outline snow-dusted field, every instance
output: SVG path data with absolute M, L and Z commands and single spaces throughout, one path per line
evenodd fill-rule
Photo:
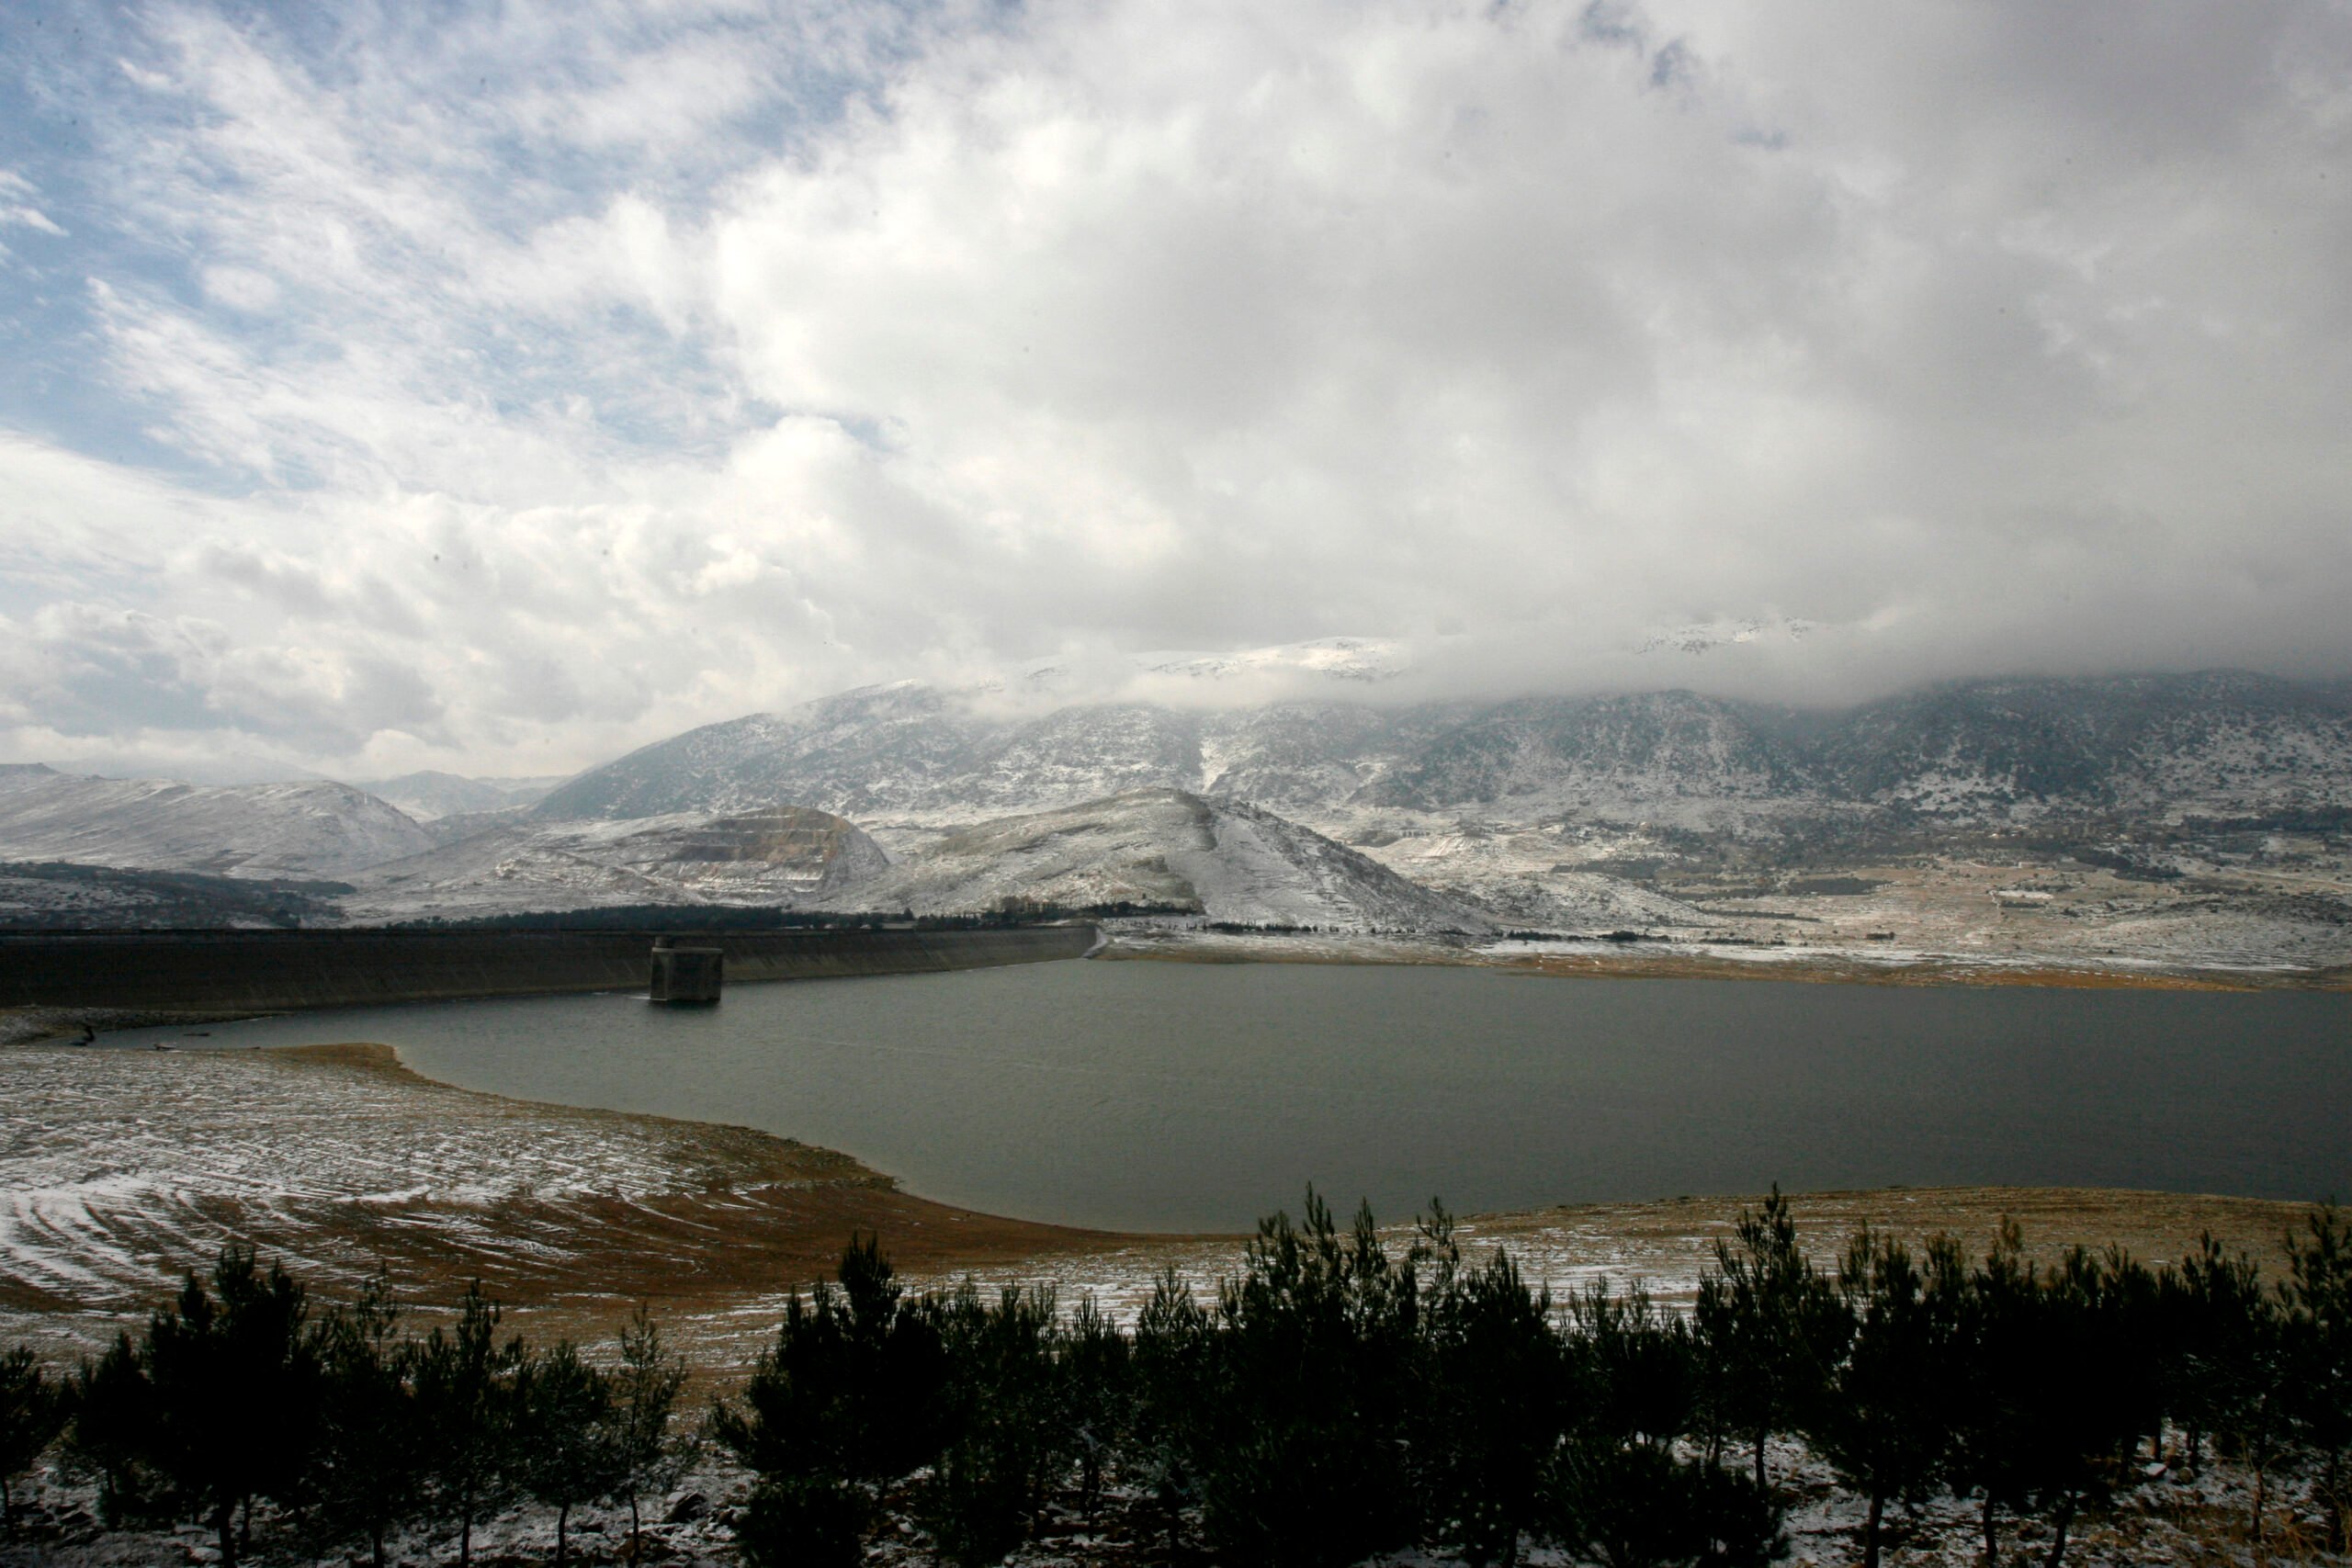
M 1052 1282 L 1065 1304 L 1091 1293 L 1125 1318 L 1170 1265 L 1204 1297 L 1238 1262 L 1238 1237 L 1115 1237 L 1002 1222 L 922 1202 L 842 1156 L 739 1129 L 516 1102 L 425 1081 L 367 1047 L 213 1051 L 193 1037 L 175 1052 L 42 1044 L 0 1047 L 0 1344 L 27 1338 L 62 1358 L 90 1348 L 166 1294 L 182 1269 L 203 1266 L 228 1237 L 254 1239 L 334 1297 L 382 1266 L 409 1301 L 432 1307 L 476 1274 L 511 1303 L 525 1332 L 602 1340 L 638 1299 L 647 1299 L 708 1381 L 727 1382 L 772 1334 L 787 1288 L 820 1272 L 852 1224 L 880 1225 L 911 1284 Z M 2278 1239 L 2301 1214 L 2296 1205 L 2154 1194 L 1970 1190 L 1811 1195 L 1796 1203 L 1806 1243 L 1826 1258 L 1862 1222 L 1911 1237 L 1941 1229 L 1979 1248 L 2006 1214 L 2018 1218 L 2034 1250 L 2116 1241 L 2144 1258 L 2177 1257 L 2206 1229 L 2275 1266 Z M 1500 1244 L 1560 1300 L 1595 1280 L 1644 1281 L 1667 1302 L 1685 1301 L 1742 1202 L 1718 1198 L 1469 1217 L 1456 1232 L 1472 1258 Z M 2222 1467 L 2193 1479 L 2165 1471 L 2080 1530 L 2070 1562 L 2252 1564 L 2245 1477 Z M 97 1534 L 86 1490 L 51 1471 L 35 1479 L 31 1540 L 0 1551 L 0 1562 L 181 1568 L 207 1551 L 193 1534 Z M 1801 1450 L 1782 1446 L 1772 1462 L 1792 1487 L 1792 1562 L 1803 1565 L 1849 1562 L 1860 1508 Z M 712 1502 L 709 1516 L 657 1527 L 648 1545 L 659 1561 L 732 1562 L 725 1519 L 746 1480 L 714 1460 L 688 1483 Z M 1949 1499 L 1895 1517 L 1891 1565 L 1963 1564 L 1974 1554 L 1973 1513 Z M 1028 1565 L 1141 1562 L 1135 1541 L 1090 1539 L 1067 1517 L 1012 1560 Z M 477 1541 L 490 1560 L 544 1557 L 552 1546 L 548 1520 L 517 1511 Z M 2309 1535 L 2309 1500 L 2290 1486 L 2273 1508 L 2271 1557 Z M 621 1520 L 592 1512 L 573 1543 L 590 1562 L 621 1556 Z M 929 1561 L 911 1530 L 882 1548 L 876 1562 Z M 446 1544 L 419 1536 L 403 1555 L 427 1561 Z M 2030 1525 L 2011 1530 L 2020 1548 L 2046 1540 Z

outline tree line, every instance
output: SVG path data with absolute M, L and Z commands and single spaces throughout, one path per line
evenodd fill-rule
M 1556 1303 L 1501 1251 L 1468 1264 L 1441 1208 L 1393 1246 L 1363 1210 L 1345 1230 L 1310 1191 L 1301 1220 L 1267 1219 L 1211 1304 L 1165 1272 L 1130 1326 L 1040 1289 L 906 1291 L 873 1237 L 854 1239 L 831 1280 L 788 1301 L 777 1337 L 707 1426 L 755 1483 L 733 1526 L 752 1568 L 855 1563 L 877 1530 L 910 1522 L 957 1568 L 1001 1562 L 1056 1507 L 1242 1564 L 1340 1565 L 1419 1546 L 1507 1568 L 1539 1543 L 1611 1568 L 1765 1564 L 1787 1552 L 1773 1438 L 1801 1439 L 1862 1506 L 1864 1568 L 1877 1568 L 1887 1508 L 1942 1495 L 1972 1500 L 1992 1562 L 2007 1520 L 2042 1519 L 2047 1568 L 2061 1568 L 2078 1520 L 2144 1480 L 2170 1436 L 2172 1462 L 2195 1471 L 2218 1451 L 2252 1473 L 2256 1539 L 2273 1487 L 2290 1470 L 2310 1478 L 2332 1551 L 2347 1549 L 2346 1449 L 2352 1446 L 2352 1247 L 2333 1207 L 2288 1241 L 2286 1274 L 2273 1283 L 2209 1238 L 2179 1263 L 2152 1269 L 2114 1249 L 2031 1264 L 2013 1224 L 1977 1259 L 1943 1236 L 1916 1247 L 1865 1229 L 1828 1268 L 1809 1258 L 1778 1192 L 1718 1245 L 1690 1312 L 1598 1284 Z M 559 1562 L 572 1508 L 655 1493 L 675 1481 L 686 1449 L 671 1418 L 684 1374 L 640 1312 L 612 1371 L 497 1336 L 497 1307 L 470 1291 L 453 1325 L 402 1337 L 381 1289 L 309 1320 L 300 1285 L 236 1252 L 73 1379 L 51 1379 L 24 1350 L 0 1360 L 0 1466 L 12 1478 L 62 1432 L 69 1459 L 99 1479 L 107 1518 L 202 1517 L 232 1564 L 256 1497 L 322 1546 L 385 1540 L 423 1518 L 454 1525 L 467 1562 L 473 1522 L 525 1495 L 556 1512 Z
M 250 1543 L 254 1504 L 270 1503 L 299 1549 L 315 1557 L 364 1543 L 381 1568 L 391 1539 L 419 1522 L 455 1526 L 461 1563 L 470 1563 L 474 1525 L 525 1497 L 555 1511 L 558 1564 L 566 1559 L 570 1514 L 588 1503 L 626 1502 L 635 1525 L 640 1498 L 672 1485 L 693 1451 L 674 1418 L 686 1371 L 641 1308 L 623 1333 L 611 1368 L 592 1365 L 568 1339 L 542 1348 L 499 1333 L 501 1308 L 472 1286 L 451 1324 L 408 1335 L 383 1280 L 372 1281 L 357 1300 L 313 1314 L 305 1287 L 275 1263 L 265 1272 L 252 1249 L 231 1246 L 205 1280 L 191 1272 L 177 1298 L 66 1379 L 51 1377 L 25 1347 L 0 1357 L 0 1482 L 11 1483 L 61 1436 L 68 1465 L 96 1481 L 101 1519 L 112 1529 L 197 1518 L 213 1533 L 223 1568 L 232 1568 Z

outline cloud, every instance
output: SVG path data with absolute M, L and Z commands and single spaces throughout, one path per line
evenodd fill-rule
M 187 5 L 139 8 L 89 84 L 112 128 L 83 164 L 58 149 L 0 180 L 0 209 L 64 212 L 90 283 L 73 296 L 100 396 L 184 466 L 166 475 L 92 460 L 72 426 L 0 436 L 0 604 L 27 638 L 0 748 L 107 730 L 197 737 L 308 765 L 557 771 L 700 721 L 900 674 L 968 680 L 1043 654 L 1263 645 L 1346 633 L 1401 637 L 1460 687 L 1683 681 L 1823 701 L 1953 673 L 2242 663 L 2301 673 L 2352 668 L 2352 490 L 2337 451 L 2352 384 L 2349 17 L 2318 0 L 2167 1 L 2124 15 L 1817 6 L 1790 16 L 1698 0 L 1620 4 L 1040 2 L 1025 7 L 517 5 L 424 26 L 386 11 L 285 20 Z M 1627 653 L 1658 628 L 1749 616 L 1856 629 L 1666 665 Z

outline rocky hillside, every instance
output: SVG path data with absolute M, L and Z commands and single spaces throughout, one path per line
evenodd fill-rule
M 510 824 L 427 852 L 379 865 L 354 878 L 356 891 L 342 901 L 345 914 L 362 921 L 435 916 L 448 918 L 642 904 L 730 903 L 857 908 L 853 890 L 888 868 L 887 857 L 869 837 L 838 816 L 796 807 L 779 807 L 729 818 L 683 814 L 650 819 Z
M 2243 816 L 2297 807 L 2352 804 L 2352 705 L 2340 690 L 2241 673 L 1961 682 L 1837 713 L 1783 711 L 1679 692 L 1385 707 L 1340 700 L 1295 701 L 1212 713 L 1131 704 L 1070 706 L 1025 716 L 1003 716 L 980 695 L 910 683 L 851 692 L 790 710 L 698 728 L 580 775 L 539 805 L 542 818 L 626 817 L 797 802 L 858 818 L 967 819 L 979 814 L 1048 809 L 1137 788 L 1171 788 L 1244 801 L 1331 828 L 1383 810 L 1528 823 L 1577 812 L 1626 818 L 1825 807 L 1956 824 L 2129 812 Z
M 201 786 L 164 780 L 115 780 L 64 773 L 36 764 L 0 768 L 0 859 L 188 872 L 265 879 L 344 878 L 365 867 L 425 849 L 432 840 L 418 824 L 392 806 L 347 785 L 323 781 L 233 786 Z
M 946 834 L 852 892 L 864 908 L 927 912 L 984 910 L 1028 902 L 1069 908 L 1138 907 L 1198 914 L 1216 920 L 1363 931 L 1489 932 L 1499 923 L 1476 905 L 1425 888 L 1340 843 L 1253 807 L 1170 790 L 1143 790 L 1056 810 L 994 820 Z

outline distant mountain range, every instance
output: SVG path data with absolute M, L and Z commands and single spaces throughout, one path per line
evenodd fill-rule
M 664 903 L 949 911 L 1031 904 L 1151 907 L 1252 923 L 1477 933 L 1513 926 L 1586 931 L 1720 927 L 1726 891 L 1642 886 L 1644 857 L 1712 844 L 1716 862 L 1793 865 L 1835 841 L 1911 854 L 1976 834 L 2029 832 L 2155 876 L 2113 840 L 2194 822 L 2339 834 L 2352 816 L 2352 683 L 2311 684 L 2245 673 L 1957 682 L 1839 711 L 1800 710 L 1672 691 L 1498 701 L 1381 702 L 1396 665 L 1387 645 L 1333 639 L 1225 660 L 1168 654 L 1136 666 L 1171 699 L 1056 703 L 1088 673 L 1041 663 L 1012 685 L 961 691 L 901 682 L 695 728 L 561 782 L 410 774 L 363 789 L 322 781 L 227 787 L 88 778 L 37 766 L 0 769 L 0 860 L 352 884 L 332 907 L 356 920 Z M 1206 696 L 1246 694 L 1267 671 L 1312 677 L 1313 696 L 1216 707 Z M 131 907 L 130 891 L 83 882 L 55 887 L 53 910 Z M 1 903 L 40 907 L 46 870 L 20 871 Z M 1739 640 L 1736 626 L 1689 628 L 1677 648 Z M 176 909 L 203 894 L 176 886 L 137 897 Z M 2337 897 L 2305 875 L 2283 895 Z
M 387 779 L 349 781 L 354 786 L 394 806 L 420 823 L 458 815 L 489 812 L 535 804 L 565 779 L 565 774 L 533 778 L 477 778 L 434 771 L 422 771 Z
M 259 879 L 335 878 L 430 846 L 431 838 L 415 821 L 390 805 L 349 785 L 325 781 L 225 786 L 152 780 L 115 780 L 59 773 L 40 764 L 0 766 L 0 860 L 75 863 L 84 865 L 181 871 Z
M 2342 689 L 2228 672 L 2085 680 L 2009 680 L 1959 682 L 1830 714 L 1708 698 L 1690 692 L 1383 706 L 1362 702 L 1297 701 L 1210 712 L 1135 703 L 1063 708 L 1031 716 L 1005 716 L 977 697 L 913 682 L 857 690 L 787 710 L 702 727 L 582 773 L 548 794 L 533 810 L 542 819 L 733 811 L 788 801 L 853 818 L 938 821 L 1053 808 L 1141 788 L 1181 789 L 1329 823 L 1387 810 L 1532 821 L 1571 811 L 1673 815 L 1692 807 L 1865 808 L 1900 818 L 1984 824 L 2120 812 L 2249 816 L 2292 807 L 2352 805 L 2352 705 Z

